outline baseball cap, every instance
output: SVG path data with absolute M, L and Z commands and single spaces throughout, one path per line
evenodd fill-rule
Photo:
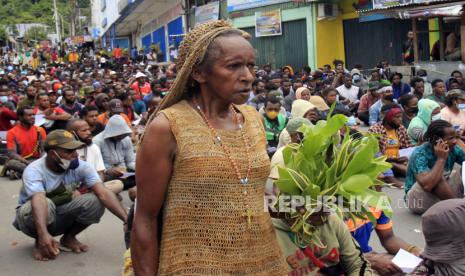
M 135 76 L 136 79 L 142 77 L 146 77 L 146 75 L 140 72 L 137 72 L 137 74 Z
M 110 110 L 114 113 L 123 113 L 124 111 L 123 105 L 121 100 L 117 99 L 112 99 L 111 101 L 110 99 L 109 106 Z
M 76 139 L 74 135 L 70 132 L 65 130 L 55 130 L 51 132 L 50 132 L 45 140 L 45 146 L 46 148 L 55 147 L 72 150 L 78 149 L 84 146 L 85 146 L 85 144 Z
M 453 89 L 449 91 L 448 91 L 446 95 L 447 98 L 453 98 L 464 99 L 465 101 L 465 93 L 461 91 L 463 90 L 457 89 Z

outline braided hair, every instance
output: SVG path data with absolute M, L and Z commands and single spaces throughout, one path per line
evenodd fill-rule
M 436 120 L 431 123 L 428 128 L 424 135 L 424 140 L 431 143 L 431 144 L 435 144 L 436 141 L 444 137 L 445 133 L 445 129 L 453 126 L 448 122 L 444 120 Z

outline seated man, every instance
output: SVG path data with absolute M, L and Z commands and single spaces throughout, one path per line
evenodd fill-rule
M 383 122 L 372 125 L 368 130 L 369 133 L 377 134 L 377 138 L 379 139 L 380 154 L 387 156 L 387 162 L 391 163 L 394 176 L 399 177 L 405 177 L 406 174 L 408 158 L 399 156 L 399 150 L 402 149 L 412 147 L 411 141 L 404 126 L 402 124 L 402 117 L 403 113 L 401 108 L 396 104 L 387 104 L 382 107 L 381 112 L 384 116 Z M 402 187 L 402 182 L 390 175 L 385 175 L 385 182 L 393 183 L 397 187 Z
M 86 121 L 79 119 L 74 119 L 69 121 L 67 127 L 68 131 L 75 134 L 76 138 L 86 145 L 85 146 L 77 150 L 79 157 L 79 159 L 87 162 L 96 170 L 99 175 L 101 180 L 104 181 L 103 185 L 119 196 L 119 194 L 123 189 L 123 182 L 119 180 L 115 180 L 105 181 L 109 178 L 104 175 L 119 175 L 119 172 L 112 168 L 106 171 L 105 168 L 100 148 L 95 144 L 93 143 L 90 128 Z
M 125 190 L 126 190 L 135 186 L 135 177 L 133 176 L 121 178 L 125 172 L 131 171 L 135 171 L 135 157 L 134 148 L 130 137 L 132 133 L 132 131 L 127 125 L 124 119 L 119 115 L 113 115 L 110 119 L 104 131 L 98 135 L 93 139 L 94 143 L 100 148 L 107 174 L 105 179 L 111 180 L 115 179 L 119 179 L 123 181 Z
M 405 184 L 406 199 L 408 208 L 414 213 L 419 214 L 423 213 L 436 203 L 442 200 L 456 198 L 463 198 L 463 188 L 460 170 L 453 170 L 454 164 L 462 165 L 465 160 L 465 153 L 461 148 L 457 146 L 456 132 L 451 124 L 443 120 L 436 120 L 430 124 L 424 136 L 425 143 L 415 149 L 410 157 Z
M 97 136 L 98 134 L 104 130 L 105 126 L 99 122 L 98 123 L 98 118 L 99 112 L 97 107 L 92 105 L 83 108 L 80 112 L 80 118 L 86 121 L 88 124 L 90 128 L 91 133 L 93 137 Z
M 112 116 L 117 114 L 121 116 L 125 121 L 128 126 L 131 127 L 131 122 L 128 117 L 124 112 L 124 107 L 122 101 L 118 99 L 113 99 L 108 102 L 109 109 L 110 110 L 104 113 L 103 113 L 98 116 L 98 122 L 105 126 L 109 123 L 109 120 Z
M 87 162 L 79 161 L 76 149 L 81 148 L 84 144 L 76 140 L 72 134 L 63 130 L 55 130 L 48 135 L 44 147 L 47 155 L 31 163 L 24 172 L 23 179 L 23 186 L 20 191 L 19 200 L 19 205 L 16 209 L 16 216 L 13 226 L 30 237 L 37 239 L 33 252 L 33 257 L 37 260 L 55 259 L 59 253 L 58 242 L 52 237 L 64 234 L 60 241 L 62 247 L 68 248 L 75 253 L 87 252 L 88 247 L 77 240 L 76 236 L 92 224 L 98 223 L 104 212 L 104 206 L 108 209 L 126 224 L 127 214 L 118 201 L 114 194 L 103 186 L 97 172 Z M 94 192 L 82 195 L 75 193 L 75 188 L 81 184 L 85 185 Z
M 45 120 L 41 126 L 44 127 L 47 132 L 49 132 L 55 129 L 60 129 L 65 127 L 67 122 L 72 116 L 59 107 L 54 107 L 56 108 L 51 107 L 48 95 L 45 93 L 40 93 L 37 97 L 37 105 L 34 109 L 34 115 L 44 115 Z
M 41 157 L 43 150 L 43 141 L 47 138 L 43 128 L 34 125 L 35 120 L 32 107 L 28 106 L 24 106 L 18 109 L 17 114 L 20 122 L 7 132 L 7 147 L 9 159 L 5 165 L 1 175 L 8 173 L 11 179 L 20 179 L 25 168 L 28 165 L 35 160 Z
M 420 256 L 421 250 L 417 247 L 409 244 L 393 234 L 392 221 L 382 212 L 375 209 L 371 208 L 372 215 L 378 220 L 375 228 L 369 219 L 362 220 L 357 218 L 355 222 L 351 219 L 347 220 L 346 223 L 352 235 L 357 241 L 362 251 L 374 270 L 380 275 L 384 275 L 388 276 L 395 275 L 403 275 L 401 270 L 396 265 L 392 263 L 392 259 L 401 248 L 417 256 Z M 370 237 L 373 229 L 375 229 L 382 246 L 386 249 L 387 253 L 375 253 L 369 245 Z

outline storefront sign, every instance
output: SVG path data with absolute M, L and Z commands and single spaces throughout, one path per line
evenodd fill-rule
M 260 37 L 282 35 L 282 29 L 281 12 L 278 8 L 278 10 L 269 11 L 265 12 L 255 12 L 255 37 Z
M 380 9 L 392 7 L 405 5 L 412 4 L 413 2 L 413 0 L 373 0 L 373 8 L 376 9 Z
M 212 2 L 212 3 L 201 6 L 195 8 L 195 25 L 201 24 L 210 21 L 219 19 L 219 3 L 221 2 Z
M 286 2 L 290 2 L 290 0 L 228 0 L 227 3 L 227 8 L 228 12 L 232 12 L 242 10 L 260 7 L 270 5 L 282 3 Z

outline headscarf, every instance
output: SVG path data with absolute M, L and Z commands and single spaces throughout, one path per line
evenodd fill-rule
M 397 114 L 402 113 L 402 109 L 398 108 L 392 108 L 386 113 L 385 118 L 385 119 L 387 122 L 391 122 L 392 120 Z
M 185 36 L 178 49 L 178 54 L 176 64 L 176 77 L 167 94 L 163 99 L 155 112 L 151 115 L 147 121 L 147 125 L 157 116 L 160 111 L 169 107 L 179 102 L 185 98 L 190 87 L 192 87 L 194 83 L 190 83 L 191 79 L 191 74 L 194 66 L 201 64 L 205 57 L 208 47 L 214 40 L 216 38 L 225 32 L 234 30 L 241 34 L 246 39 L 250 38 L 249 34 L 243 31 L 233 27 L 230 23 L 223 20 L 219 20 L 217 21 L 211 21 L 198 25 Z M 143 135 L 140 140 L 142 142 Z
M 300 99 L 302 98 L 302 94 L 304 91 L 308 91 L 309 95 L 310 94 L 310 90 L 307 88 L 305 87 L 301 87 L 297 89 L 295 95 L 296 99 Z
M 289 69 L 291 77 L 292 76 L 294 75 L 294 71 L 292 67 L 289 65 L 285 66 L 281 69 L 283 70 L 287 68 L 288 69 Z
M 423 134 L 425 133 L 428 127 L 431 123 L 432 112 L 436 109 L 441 107 L 440 106 L 437 102 L 427 99 L 421 99 L 418 103 L 419 110 L 416 117 L 413 118 L 410 123 L 408 129 L 408 133 L 411 138 L 415 137 L 414 133 L 414 129 L 419 129 L 417 128 L 423 129 Z M 414 142 L 416 142 L 414 138 Z
M 319 96 L 311 96 L 310 100 L 309 100 L 318 110 L 322 112 L 327 111 L 330 109 L 323 98 Z
M 316 108 L 315 107 L 311 102 L 299 99 L 293 102 L 291 112 L 291 117 L 294 118 L 304 117 L 305 114 L 309 111 Z
M 158 112 L 175 104 L 185 98 L 189 84 L 190 76 L 194 66 L 202 63 L 208 48 L 215 38 L 227 31 L 235 30 L 242 33 L 243 37 L 247 38 L 250 36 L 243 31 L 233 28 L 231 24 L 222 20 L 217 21 L 211 21 L 199 25 L 192 30 L 185 36 L 178 49 L 178 55 L 176 63 L 176 69 L 177 73 L 176 78 L 167 95 L 163 99 L 158 108 L 156 113 L 153 114 L 149 120 L 150 121 L 155 117 Z

